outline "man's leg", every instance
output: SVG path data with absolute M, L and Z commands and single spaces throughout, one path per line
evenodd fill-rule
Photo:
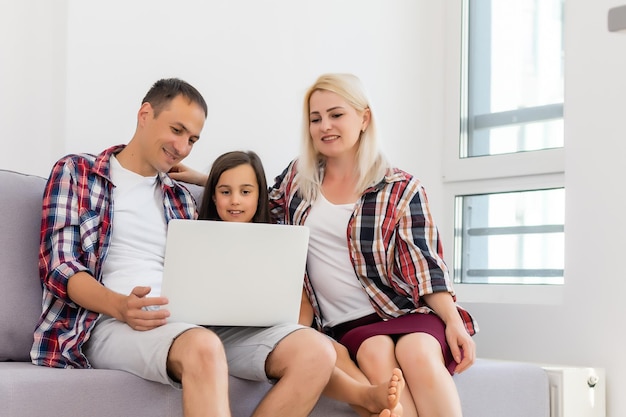
M 184 384 L 183 393 L 183 406 L 186 417 L 203 416 L 229 417 L 227 368 L 223 347 L 217 335 L 203 328 L 185 323 L 170 323 L 148 331 L 135 331 L 126 324 L 109 317 L 103 317 L 98 321 L 84 350 L 93 367 L 98 368 L 123 370 L 145 379 L 181 388 L 181 380 Z
M 267 358 L 265 367 L 268 377 L 279 380 L 261 402 L 255 411 L 253 417 L 307 417 L 315 405 L 328 382 L 335 365 L 336 353 L 329 339 L 322 334 L 311 328 L 303 328 L 288 335 L 281 340 Z
M 230 411 L 228 393 L 228 374 L 226 362 L 226 358 L 222 344 L 216 334 L 202 328 L 188 330 L 175 339 L 172 345 L 168 356 L 167 367 L 169 373 L 175 378 L 182 382 L 183 390 L 183 411 L 185 417 L 230 417 Z

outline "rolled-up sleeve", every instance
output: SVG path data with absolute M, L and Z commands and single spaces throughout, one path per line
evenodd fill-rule
M 53 168 L 44 193 L 42 209 L 42 222 L 39 261 L 40 275 L 43 285 L 56 297 L 70 304 L 72 303 L 67 294 L 67 283 L 70 277 L 79 271 L 88 271 L 89 269 L 84 262 L 84 255 L 81 243 L 81 214 L 79 208 L 79 197 L 84 190 L 80 190 L 76 178 L 75 169 L 70 159 L 65 159 L 58 162 Z M 82 226 L 89 228 L 90 220 L 88 214 Z M 90 223 L 97 223 L 97 220 L 92 218 Z
M 405 191 L 411 195 L 406 205 L 400 210 L 396 231 L 395 272 L 400 276 L 402 280 L 409 284 L 413 291 L 412 297 L 416 302 L 425 295 L 437 292 L 449 292 L 453 295 L 453 290 L 447 266 L 443 259 L 443 250 L 439 232 L 432 218 L 428 205 L 427 197 L 423 188 L 419 183 L 413 182 Z

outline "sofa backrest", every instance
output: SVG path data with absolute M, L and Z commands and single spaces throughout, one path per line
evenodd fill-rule
M 41 220 L 42 198 L 46 180 L 44 178 L 0 169 L 0 291 L 2 298 L 0 305 L 0 361 L 30 361 L 29 353 L 33 342 L 33 332 L 40 315 L 42 293 L 38 270 L 39 233 Z

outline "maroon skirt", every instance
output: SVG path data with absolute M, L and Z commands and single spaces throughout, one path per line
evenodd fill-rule
M 386 320 L 382 320 L 376 313 L 365 317 L 340 324 L 329 329 L 327 333 L 347 348 L 352 358 L 356 363 L 356 354 L 362 343 L 368 338 L 379 335 L 388 335 L 396 342 L 401 336 L 412 333 L 426 333 L 432 335 L 439 343 L 441 347 L 445 365 L 452 376 L 457 364 L 453 357 L 445 336 L 445 324 L 436 314 L 416 313 L 410 313 L 399 317 Z

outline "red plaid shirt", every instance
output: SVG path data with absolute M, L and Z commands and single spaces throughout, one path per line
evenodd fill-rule
M 383 318 L 397 317 L 411 312 L 428 313 L 433 312 L 424 301 L 423 296 L 437 292 L 449 292 L 456 299 L 446 264 L 443 259 L 443 250 L 439 234 L 430 213 L 424 188 L 417 179 L 398 169 L 390 169 L 381 182 L 365 191 L 356 204 L 346 232 L 348 246 L 355 273 L 365 289 L 376 312 Z M 275 184 L 270 190 L 270 205 L 274 220 L 281 223 L 303 225 L 311 208 L 311 202 L 304 201 L 298 193 L 296 163 L 294 160 L 276 180 Z M 305 287 L 314 309 L 317 327 L 321 327 L 321 311 L 309 279 L 305 275 Z M 458 310 L 469 334 L 473 336 L 478 330 L 477 324 L 468 312 L 457 305 Z
M 112 191 L 114 186 L 110 178 L 110 157 L 124 149 L 124 144 L 107 149 L 98 156 L 88 154 L 67 156 L 58 161 L 53 168 L 44 191 L 39 262 L 40 275 L 43 285 L 42 314 L 34 333 L 34 343 L 31 350 L 31 359 L 34 364 L 54 367 L 77 368 L 89 368 L 90 364 L 81 349 L 99 315 L 77 305 L 68 297 L 67 284 L 70 277 L 81 271 L 86 271 L 101 282 L 102 276 L 102 266 L 106 259 L 110 240 L 113 210 Z M 197 217 L 195 200 L 187 189 L 175 182 L 165 174 L 159 173 L 159 180 L 164 196 L 163 201 L 164 215 L 167 221 L 173 218 L 193 218 Z

